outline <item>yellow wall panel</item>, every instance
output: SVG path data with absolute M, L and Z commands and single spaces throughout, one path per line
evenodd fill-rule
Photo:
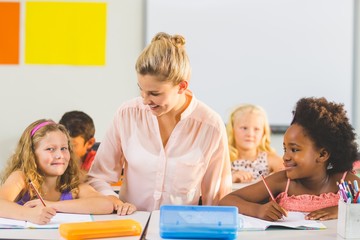
M 62 2 L 26 2 L 25 31 L 25 63 L 30 64 L 57 64 L 80 65 L 105 65 L 106 39 L 106 3 Z

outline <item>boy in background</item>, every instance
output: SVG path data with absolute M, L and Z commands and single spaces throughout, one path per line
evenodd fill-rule
M 81 111 L 71 111 L 65 113 L 60 120 L 59 123 L 65 126 L 69 133 L 75 154 L 76 154 L 80 162 L 80 168 L 85 171 L 88 172 L 91 166 L 95 156 L 98 145 L 99 144 L 95 144 L 95 137 L 94 139 L 95 132 L 95 128 L 94 123 L 91 117 L 85 113 Z

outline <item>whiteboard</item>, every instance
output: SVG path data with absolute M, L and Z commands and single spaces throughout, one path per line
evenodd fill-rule
M 146 0 L 146 44 L 158 32 L 162 31 L 171 34 L 182 34 L 186 40 L 186 46 L 192 67 L 192 77 L 190 81 L 190 89 L 194 92 L 195 96 L 218 112 L 226 123 L 231 110 L 240 103 L 251 103 L 261 105 L 268 113 L 269 121 L 272 126 L 288 126 L 292 118 L 292 111 L 297 100 L 302 97 L 323 96 L 329 100 L 344 103 L 350 119 L 352 112 L 353 29 L 354 25 L 353 12 L 353 1 L 349 0 L 180 0 Z

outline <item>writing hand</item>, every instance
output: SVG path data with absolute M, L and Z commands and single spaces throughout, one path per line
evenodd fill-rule
M 321 221 L 325 220 L 336 219 L 338 216 L 338 207 L 336 206 L 332 207 L 330 207 L 317 210 L 312 212 L 305 216 L 305 219 L 310 220 L 321 220 Z
M 284 217 L 282 216 L 287 216 L 287 211 L 279 205 L 274 201 L 269 201 L 268 203 L 261 205 L 257 215 L 258 218 L 263 219 L 269 221 L 276 221 L 282 218 Z
M 33 223 L 43 225 L 49 223 L 54 216 L 56 215 L 56 210 L 50 207 L 44 207 L 42 204 L 35 207 L 32 207 L 27 209 L 28 213 L 25 213 L 28 215 L 28 219 L 27 220 Z

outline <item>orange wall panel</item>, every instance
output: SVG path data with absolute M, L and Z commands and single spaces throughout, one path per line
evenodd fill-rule
M 20 4 L 17 2 L 0 2 L 0 64 L 19 64 L 19 24 Z

